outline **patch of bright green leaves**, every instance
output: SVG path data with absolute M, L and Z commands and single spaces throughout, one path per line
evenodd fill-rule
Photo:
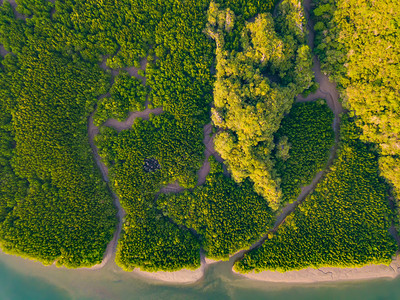
M 362 138 L 369 142 L 375 143 L 379 152 L 380 172 L 392 185 L 400 197 L 400 149 L 399 145 L 400 123 L 399 95 L 400 85 L 400 71 L 398 67 L 400 55 L 400 43 L 399 26 L 400 12 L 398 8 L 399 4 L 397 0 L 371 1 L 341 0 L 317 0 L 313 13 L 315 21 L 316 41 L 316 51 L 321 61 L 321 66 L 324 72 L 337 82 L 339 88 L 344 96 L 344 106 L 357 115 L 356 122 L 362 130 Z
M 146 87 L 136 78 L 131 76 L 125 71 L 120 71 L 119 75 L 115 79 L 115 81 L 110 90 L 111 97 L 105 97 L 98 102 L 96 112 L 93 119 L 96 126 L 100 125 L 110 118 L 116 119 L 119 121 L 125 120 L 128 116 L 129 112 L 143 110 L 147 95 Z
M 248 178 L 254 183 L 255 191 L 264 197 L 272 209 L 276 210 L 280 207 L 282 195 L 279 185 L 279 180 L 274 174 L 271 153 L 274 146 L 273 135 L 278 129 L 284 114 L 289 111 L 296 95 L 311 87 L 313 78 L 311 52 L 305 41 L 306 29 L 303 8 L 291 0 L 285 0 L 280 3 L 277 9 L 279 13 L 275 20 L 270 13 L 259 14 L 254 20 L 247 22 L 241 32 L 240 45 L 233 50 L 226 46 L 225 39 L 233 29 L 236 16 L 229 8 L 222 10 L 218 3 L 211 2 L 208 14 L 207 34 L 216 42 L 217 74 L 214 89 L 214 108 L 211 113 L 214 125 L 223 129 L 215 136 L 215 148 L 225 161 L 234 180 L 239 183 Z

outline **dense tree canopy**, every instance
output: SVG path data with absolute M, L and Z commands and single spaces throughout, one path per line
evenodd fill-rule
M 1 40 L 11 42 L 3 45 L 16 52 L 6 55 L 2 63 L 0 98 L 1 104 L 1 155 L 0 244 L 4 251 L 37 259 L 47 264 L 55 262 L 68 267 L 90 266 L 101 262 L 107 243 L 111 238 L 116 224 L 115 211 L 110 194 L 102 180 L 93 160 L 88 143 L 86 119 L 99 95 L 106 92 L 108 85 L 108 79 L 98 66 L 86 63 L 77 57 L 73 57 L 55 52 L 52 46 L 41 42 L 40 27 L 34 33 L 32 20 L 23 21 L 14 19 L 11 7 L 6 2 L 0 13 Z M 18 41 L 13 35 L 18 33 Z
M 178 181 L 184 187 L 194 187 L 196 183 L 196 172 L 200 165 L 201 150 L 203 149 L 201 133 L 196 130 L 196 126 L 189 127 L 189 123 L 182 127 L 171 114 L 166 113 L 161 115 L 152 117 L 147 121 L 136 119 L 131 130 L 125 130 L 118 133 L 113 129 L 104 127 L 101 134 L 96 138 L 100 154 L 110 169 L 110 178 L 113 183 L 115 191 L 127 213 L 127 219 L 124 225 L 124 234 L 118 247 L 117 262 L 125 269 L 139 267 L 143 270 L 165 270 L 172 271 L 183 267 L 190 268 L 198 267 L 200 262 L 199 243 L 189 231 L 176 226 L 163 216 L 155 209 L 154 198 L 159 189 L 166 184 Z M 150 172 L 144 168 L 145 162 L 150 159 L 157 161 L 160 167 Z M 179 245 L 179 241 L 185 243 Z M 164 246 L 165 250 L 161 250 Z
M 39 219 L 51 227 L 36 238 L 34 229 L 23 244 L 18 239 L 18 231 L 3 236 L 10 241 L 2 243 L 4 249 L 12 249 L 17 243 L 21 249 L 7 250 L 35 257 L 47 262 L 57 259 L 59 263 L 71 266 L 88 265 L 99 262 L 115 223 L 111 199 L 94 166 L 87 143 L 86 118 L 95 106 L 97 97 L 107 93 L 109 77 L 100 70 L 98 63 L 105 54 L 110 68 L 138 66 L 141 58 L 147 56 L 148 62 L 146 72 L 148 89 L 121 71 L 110 91 L 111 96 L 100 101 L 95 118 L 96 124 L 100 124 L 110 117 L 124 119 L 129 111 L 143 109 L 146 90 L 150 90 L 149 106 L 161 106 L 169 114 L 147 122 L 137 153 L 119 152 L 133 158 L 139 153 L 146 153 L 146 145 L 153 135 L 156 145 L 149 146 L 160 158 L 161 169 L 144 174 L 143 167 L 133 181 L 112 182 L 128 212 L 125 233 L 119 247 L 118 260 L 126 270 L 138 265 L 147 270 L 163 269 L 172 270 L 183 267 L 193 268 L 199 265 L 199 246 L 189 231 L 184 231 L 152 210 L 145 209 L 160 187 L 176 180 L 184 187 L 193 187 L 196 182 L 196 172 L 203 160 L 204 147 L 201 142 L 203 127 L 209 120 L 209 104 L 211 100 L 212 80 L 210 69 L 213 59 L 213 44 L 203 33 L 209 1 L 192 1 L 183 5 L 180 1 L 75 1 L 57 1 L 53 4 L 44 0 L 20 0 L 17 9 L 25 18 L 15 18 L 12 7 L 7 2 L 1 7 L 0 22 L 0 41 L 6 50 L 14 54 L 7 57 L 9 68 L 5 82 L 14 82 L 12 96 L 8 87 L 2 90 L 4 106 L 15 107 L 16 114 L 4 116 L 4 140 L 2 162 L 7 176 L 13 180 L 13 189 L 2 189 L 1 215 L 10 219 L 4 229 L 25 231 L 29 224 L 35 224 L 33 217 L 40 211 L 48 214 Z M 131 224 L 139 224 L 141 219 L 152 225 L 142 226 L 142 233 L 157 239 L 157 231 L 173 238 L 163 243 L 174 248 L 182 237 L 182 248 L 173 256 L 178 260 L 170 262 L 171 257 L 157 252 L 156 245 L 149 242 L 148 252 L 144 249 L 141 258 L 135 257 L 126 246 L 133 247 L 142 234 L 129 229 Z M 36 210 L 30 215 L 11 218 L 16 200 L 25 197 L 27 186 L 29 195 L 38 205 L 24 200 L 25 211 Z M 128 191 L 129 187 L 136 185 L 149 192 L 141 199 L 135 199 L 137 190 Z M 117 163 L 110 173 L 118 173 L 121 166 Z M 103 137 L 112 140 L 115 134 L 108 134 L 106 129 Z M 74 232 L 63 241 L 64 230 Z M 19 225 L 15 227 L 14 218 L 20 218 Z M 53 202 L 43 202 L 47 195 Z M 64 243 L 62 258 L 58 256 Z M 45 239 L 47 244 L 37 247 Z M 57 222 L 66 222 L 63 228 Z M 157 254 L 160 259 L 150 260 Z M 144 215 L 138 214 L 142 206 Z M 137 142 L 133 136 L 129 142 Z M 86 208 L 86 202 L 93 206 Z
M 274 6 L 277 1 L 271 0 L 262 0 L 264 1 L 256 0 L 218 0 L 214 1 L 210 1 L 217 3 L 220 9 L 228 9 L 233 12 L 235 16 L 234 21 L 231 26 L 231 30 L 224 33 L 225 48 L 231 50 L 235 50 L 240 49 L 241 39 L 241 34 L 243 29 L 248 21 L 252 18 L 259 14 L 271 12 Z
M 400 188 L 400 137 L 400 70 L 398 66 L 400 57 L 400 44 L 399 27 L 400 13 L 398 1 L 394 0 L 368 1 L 344 0 L 335 1 L 331 0 L 318 0 L 313 13 L 317 22 L 315 26 L 317 33 L 317 51 L 322 61 L 322 66 L 332 79 L 339 83 L 343 97 L 345 106 L 357 115 L 356 122 L 362 129 L 363 139 L 377 144 L 380 155 L 380 168 L 382 173 L 393 185 L 399 192 Z
M 243 272 L 269 270 L 285 271 L 302 269 L 309 267 L 357 267 L 369 264 L 389 264 L 397 249 L 395 241 L 389 234 L 390 218 L 391 214 L 387 200 L 386 186 L 378 176 L 378 165 L 376 155 L 371 152 L 370 146 L 359 140 L 359 133 L 353 122 L 346 118 L 343 122 L 341 130 L 341 143 L 337 158 L 326 177 L 319 183 L 313 193 L 306 198 L 286 220 L 275 235 L 264 243 L 261 247 L 251 251 L 240 261 L 235 264 L 236 270 Z
M 281 126 L 274 136 L 276 146 L 273 153 L 273 158 L 275 158 L 275 167 L 278 175 L 281 180 L 281 186 L 284 203 L 295 201 L 301 191 L 301 187 L 309 185 L 317 173 L 324 170 L 332 147 L 334 143 L 334 132 L 332 127 L 333 119 L 333 113 L 323 100 L 318 100 L 314 102 L 295 103 L 290 112 L 282 121 Z
M 90 266 L 100 262 L 117 222 L 109 188 L 117 194 L 127 214 L 117 249 L 116 262 L 125 270 L 139 268 L 146 271 L 192 269 L 200 267 L 200 249 L 204 247 L 207 257 L 223 259 L 259 239 L 272 225 L 272 211 L 295 199 L 300 191 L 324 166 L 333 141 L 332 114 L 323 102 L 292 105 L 296 95 L 314 89 L 311 52 L 306 43 L 306 23 L 300 0 L 282 0 L 272 15 L 274 1 L 244 0 L 114 0 L 55 0 L 17 0 L 16 12 L 6 0 L 0 8 L 0 40 L 2 53 L 11 52 L 1 59 L 0 78 L 0 246 L 6 252 L 70 267 Z M 285 270 L 325 265 L 348 266 L 388 262 L 396 247 L 387 232 L 390 214 L 386 201 L 386 188 L 377 175 L 377 158 L 362 141 L 368 140 L 379 145 L 381 173 L 399 190 L 399 71 L 398 12 L 395 1 L 318 0 L 314 11 L 317 48 L 324 70 L 339 83 L 346 107 L 355 112 L 353 122 L 345 119 L 338 156 L 328 175 L 271 239 L 235 265 L 241 271 L 272 269 Z M 87 120 L 96 107 L 94 122 L 101 127 L 108 118 L 125 119 L 131 111 L 143 110 L 146 103 L 149 108 L 163 107 L 163 114 L 135 120 L 132 128 L 120 131 L 102 126 L 96 140 L 102 160 L 109 167 L 110 187 L 101 178 L 88 143 Z M 204 185 L 197 186 L 197 172 L 204 160 L 203 129 L 210 121 L 210 106 L 212 102 L 211 119 L 217 128 L 215 146 L 227 165 L 232 178 L 222 175 L 221 165 L 211 158 L 211 171 Z M 138 67 L 145 57 L 147 65 L 139 74 L 146 77 L 145 85 L 124 71 L 125 67 Z M 161 188 L 176 181 L 187 191 L 177 194 L 160 194 Z M 99 68 L 104 59 L 111 72 Z M 354 123 L 362 129 L 361 141 Z
M 94 118 L 94 122 L 96 125 L 100 125 L 108 119 L 113 118 L 122 121 L 128 117 L 128 113 L 132 111 L 140 111 L 144 109 L 144 105 L 146 100 L 147 92 L 146 88 L 137 78 L 129 76 L 129 74 L 125 71 L 120 71 L 120 72 L 110 90 L 111 97 L 105 97 L 99 101 Z
M 208 14 L 208 22 L 207 33 L 216 41 L 217 77 L 214 88 L 214 106 L 212 119 L 215 125 L 223 129 L 215 138 L 215 147 L 227 164 L 234 179 L 239 182 L 249 177 L 254 184 L 255 190 L 266 199 L 271 207 L 276 210 L 280 206 L 281 194 L 278 180 L 273 172 L 273 165 L 270 154 L 274 146 L 273 141 L 273 133 L 277 131 L 282 117 L 290 108 L 296 95 L 311 87 L 313 76 L 311 69 L 312 64 L 310 50 L 304 43 L 305 29 L 305 21 L 302 17 L 302 7 L 296 6 L 293 1 L 284 0 L 278 8 L 281 25 L 276 27 L 271 14 L 262 14 L 256 17 L 253 22 L 247 22 L 241 33 L 241 45 L 233 50 L 226 49 L 224 37 L 231 31 L 234 24 L 235 14 L 229 9 L 221 10 L 218 4 L 211 2 Z M 292 18 L 292 13 L 296 13 L 300 18 Z M 303 28 L 302 34 L 298 33 L 297 27 Z M 285 28 L 284 32 L 278 31 Z M 295 32 L 290 30 L 296 28 Z
M 231 179 L 223 176 L 222 167 L 211 155 L 210 159 L 211 169 L 204 185 L 196 187 L 192 192 L 187 191 L 177 194 L 160 195 L 157 201 L 158 207 L 176 223 L 195 230 L 200 237 L 206 256 L 213 259 L 228 259 L 233 254 L 242 249 L 248 247 L 262 236 L 272 224 L 273 219 L 270 209 L 264 199 L 253 191 L 252 185 L 248 180 L 238 185 Z
M 136 121 L 130 131 L 123 131 L 118 134 L 110 129 L 104 129 L 98 139 L 100 153 L 110 167 L 113 185 L 128 214 L 127 221 L 124 226 L 124 235 L 118 249 L 118 262 L 123 268 L 130 269 L 136 267 L 149 270 L 148 263 L 154 269 L 173 270 L 184 267 L 195 267 L 199 257 L 198 242 L 189 242 L 183 247 L 160 260 L 157 252 L 162 245 L 168 246 L 172 239 L 163 238 L 162 232 L 168 235 L 167 230 L 171 230 L 170 237 L 185 236 L 192 241 L 192 233 L 184 228 L 173 225 L 172 221 L 196 230 L 196 225 L 182 223 L 162 215 L 154 206 L 154 197 L 161 187 L 176 181 L 183 187 L 192 188 L 196 185 L 196 172 L 203 161 L 202 127 L 209 121 L 209 104 L 212 100 L 211 89 L 212 79 L 210 71 L 213 60 L 213 45 L 203 32 L 206 25 L 206 17 L 207 1 L 197 1 L 185 6 L 171 1 L 163 3 L 164 11 L 160 14 L 149 14 L 154 18 L 158 16 L 160 20 L 154 31 L 154 44 L 149 51 L 148 64 L 146 70 L 146 84 L 150 87 L 149 102 L 150 107 L 162 106 L 165 113 L 160 116 L 151 117 L 149 121 Z M 209 240 L 210 255 L 216 257 L 224 257 L 245 245 L 265 231 L 270 220 L 270 214 L 260 215 L 257 227 L 247 223 L 247 229 L 227 238 L 219 235 L 217 241 Z M 151 216 L 163 224 L 159 235 L 147 226 L 144 232 L 139 222 L 142 218 L 138 208 L 148 212 L 147 216 Z M 221 176 L 217 177 L 222 183 L 215 182 L 213 189 L 228 189 L 232 192 L 233 182 L 224 187 L 224 180 Z M 211 228 L 218 222 L 228 222 L 230 215 L 225 215 L 221 207 L 219 220 L 211 219 Z M 148 161 L 156 161 L 159 166 L 150 171 L 143 167 Z M 137 250 L 138 256 L 132 254 L 139 240 L 147 246 Z M 262 201 L 255 195 L 251 195 L 252 202 Z M 252 185 L 246 183 L 247 194 Z M 225 230 L 232 231 L 236 223 Z M 228 245 L 227 240 L 232 241 L 232 246 Z M 151 257 L 144 260 L 141 255 Z M 237 201 L 244 201 L 237 196 Z M 264 210 L 268 209 L 264 203 Z
M 126 198 L 126 200 L 134 201 L 136 207 L 129 209 L 124 226 L 122 237 L 118 245 L 116 260 L 117 264 L 127 271 L 131 271 L 135 268 L 139 268 L 144 271 L 175 271 L 183 268 L 190 269 L 197 269 L 200 265 L 200 245 L 193 233 L 184 228 L 178 226 L 160 214 L 153 206 L 154 199 L 151 195 L 140 197 L 134 194 L 135 198 Z
M 146 28 L 153 44 L 149 50 L 148 63 L 146 69 L 146 84 L 149 88 L 149 108 L 162 106 L 165 113 L 160 116 L 150 117 L 149 121 L 136 120 L 131 130 L 118 133 L 110 129 L 104 129 L 98 139 L 100 153 L 110 167 L 111 181 L 127 213 L 127 221 L 124 225 L 124 233 L 118 248 L 117 263 L 125 269 L 139 267 L 144 270 L 166 270 L 171 271 L 182 268 L 197 268 L 200 263 L 199 243 L 190 231 L 177 226 L 155 209 L 155 195 L 162 186 L 178 181 L 181 186 L 191 188 L 196 185 L 197 173 L 204 159 L 203 127 L 209 120 L 208 113 L 211 100 L 212 80 L 210 73 L 213 46 L 203 32 L 205 28 L 207 1 L 193 1 L 185 6 L 178 1 L 163 1 L 161 12 L 157 1 L 150 1 L 152 6 L 148 8 L 149 17 L 157 26 Z M 160 166 L 150 171 L 144 167 L 150 161 L 155 161 Z M 159 250 L 165 246 L 164 252 Z M 168 251 L 171 247 L 176 250 Z
M 166 113 L 156 116 L 151 116 L 149 121 L 136 119 L 131 130 L 124 130 L 119 133 L 114 129 L 106 127 L 101 128 L 101 134 L 96 137 L 100 154 L 111 171 L 110 177 L 116 181 L 115 187 L 118 195 L 131 197 L 136 194 L 145 195 L 157 192 L 162 186 L 177 181 L 186 188 L 192 188 L 197 184 L 196 173 L 202 162 L 203 154 L 202 133 L 197 131 L 197 124 L 187 124 L 183 126 L 171 114 Z M 161 167 L 153 172 L 149 172 L 144 169 L 144 164 L 147 159 L 155 159 Z M 128 204 L 121 199 L 127 209 Z

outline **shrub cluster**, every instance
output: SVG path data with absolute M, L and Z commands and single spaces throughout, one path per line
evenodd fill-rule
M 125 221 L 121 239 L 118 245 L 116 259 L 117 264 L 122 267 L 125 271 L 131 271 L 135 268 L 139 268 L 143 271 L 155 272 L 156 271 L 175 271 L 184 268 L 194 270 L 200 266 L 200 245 L 193 233 L 184 228 L 180 227 L 173 223 L 167 218 L 164 217 L 153 207 L 154 199 L 151 195 L 147 197 L 135 198 L 128 199 L 135 202 L 135 209 L 130 209 Z

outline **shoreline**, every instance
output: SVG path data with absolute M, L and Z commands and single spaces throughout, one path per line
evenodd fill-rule
M 23 264 L 27 263 L 41 270 L 48 270 L 51 272 L 76 272 L 76 274 L 84 274 L 102 272 L 111 274 L 118 273 L 125 277 L 133 275 L 146 279 L 150 279 L 161 282 L 176 284 L 188 284 L 197 282 L 204 277 L 204 271 L 208 263 L 201 263 L 200 267 L 195 270 L 183 269 L 171 272 L 163 271 L 149 272 L 140 270 L 140 268 L 136 268 L 132 271 L 124 271 L 115 263 L 115 259 L 113 255 L 108 257 L 100 263 L 90 267 L 68 268 L 64 266 L 56 266 L 55 261 L 52 264 L 46 265 L 35 259 L 26 257 L 22 257 L 18 255 L 6 253 L 0 248 L 0 255 L 10 256 L 14 260 L 16 260 Z
M 159 281 L 166 283 L 181 284 L 187 284 L 194 283 L 200 280 L 204 277 L 205 264 L 201 264 L 201 265 L 198 269 L 194 270 L 183 269 L 178 271 L 171 272 L 163 271 L 151 272 L 143 271 L 138 268 L 135 269 L 131 272 L 127 272 L 133 274 L 138 275 L 141 277 L 154 280 Z
M 346 268 L 331 267 L 309 268 L 296 271 L 289 271 L 282 273 L 278 271 L 263 271 L 259 273 L 252 272 L 244 274 L 231 269 L 233 275 L 242 279 L 258 282 L 273 283 L 305 284 L 314 283 L 333 283 L 349 281 L 362 281 L 380 279 L 396 279 L 400 274 L 400 254 L 388 265 L 378 264 L 370 264 L 362 267 Z M 150 279 L 159 283 L 180 284 L 193 284 L 203 279 L 205 275 L 205 270 L 211 265 L 231 263 L 227 261 L 218 261 L 210 259 L 205 260 L 198 269 L 194 270 L 183 269 L 178 271 L 170 272 L 163 271 L 151 272 L 142 271 L 139 267 L 130 272 L 125 272 L 114 264 L 110 267 L 110 262 L 115 262 L 111 258 L 107 264 L 100 264 L 90 267 L 85 267 L 74 269 L 68 269 L 64 267 L 57 267 L 53 264 L 47 266 L 36 260 L 19 257 L 21 256 L 7 254 L 0 250 L 0 254 L 12 256 L 22 263 L 29 262 L 37 266 L 42 270 L 46 270 L 69 271 L 80 273 L 85 272 L 95 273 L 101 271 L 111 274 L 116 272 L 125 276 L 133 275 L 143 279 Z
M 265 271 L 258 273 L 252 272 L 245 274 L 240 273 L 232 269 L 232 273 L 244 279 L 261 282 L 270 283 L 318 283 L 371 280 L 385 278 L 390 279 L 394 279 L 400 275 L 400 255 L 388 265 L 378 264 L 380 265 L 372 264 L 361 267 L 347 268 L 332 267 L 308 268 L 296 271 L 289 271 L 282 273 L 278 271 Z M 194 283 L 204 278 L 206 268 L 213 264 L 224 263 L 224 261 L 218 261 L 207 259 L 199 268 L 193 271 L 186 269 L 173 272 L 166 272 L 162 271 L 152 272 L 141 271 L 140 269 L 134 269 L 131 273 L 149 279 L 165 283 L 180 284 L 187 284 Z
M 347 281 L 368 280 L 384 278 L 395 279 L 400 273 L 400 258 L 398 255 L 388 266 L 381 264 L 377 265 L 375 264 L 371 264 L 361 267 L 348 268 L 330 267 L 322 267 L 317 269 L 313 268 L 308 268 L 296 271 L 289 271 L 282 273 L 278 271 L 264 271 L 257 273 L 253 271 L 249 273 L 245 274 L 240 273 L 232 269 L 233 273 L 247 279 L 251 280 L 275 283 L 303 283 L 336 282 Z

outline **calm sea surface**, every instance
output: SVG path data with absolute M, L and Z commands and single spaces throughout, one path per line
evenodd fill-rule
M 58 269 L 54 267 L 44 267 L 39 263 L 0 253 L 0 299 L 21 299 L 26 300 L 47 299 L 169 299 L 244 299 L 248 300 L 255 299 L 308 299 L 400 299 L 400 278 L 393 280 L 374 280 L 358 282 L 351 282 L 298 285 L 288 284 L 273 284 L 248 280 L 235 275 L 230 272 L 230 266 L 226 263 L 220 263 L 212 265 L 208 268 L 204 279 L 194 284 L 182 285 L 165 284 L 142 278 L 132 274 L 123 272 L 112 263 L 110 263 L 100 270 L 76 270 Z

